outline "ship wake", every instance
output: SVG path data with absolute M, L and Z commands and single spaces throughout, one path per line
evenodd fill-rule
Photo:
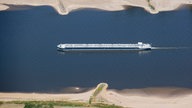
M 155 50 L 173 50 L 186 49 L 191 49 L 191 47 L 153 47 L 150 49 Z

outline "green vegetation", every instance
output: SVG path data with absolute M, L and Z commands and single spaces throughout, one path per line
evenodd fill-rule
M 24 108 L 54 108 L 53 105 L 50 104 L 46 105 L 40 104 L 36 104 L 26 103 Z
M 149 4 L 148 4 L 151 9 L 154 10 L 155 10 L 155 7 L 153 5 Z
M 94 100 L 93 96 L 90 96 L 89 100 L 89 104 L 92 104 L 93 98 Z
M 4 103 L 2 102 L 0 102 L 0 105 Z
M 98 95 L 103 89 L 105 86 L 105 84 L 100 84 L 98 88 L 97 88 L 93 94 L 94 97 Z
M 91 104 L 94 100 L 97 95 L 102 91 L 105 86 L 108 86 L 104 83 L 103 83 L 99 85 L 96 89 L 93 94 L 89 99 L 89 104 Z
M 150 4 L 151 0 L 147 0 L 148 4 L 149 7 L 153 10 L 155 10 L 155 8 L 151 3 Z
M 114 105 L 106 104 L 104 100 L 99 98 L 100 99 L 95 102 L 95 100 L 100 93 L 107 88 L 108 85 L 106 83 L 102 83 L 100 84 L 99 84 L 93 93 L 89 100 L 89 102 L 85 102 L 69 101 L 17 101 L 5 102 L 1 102 L 0 100 L 0 105 L 5 103 L 6 104 L 20 104 L 24 105 L 24 108 L 54 108 L 54 106 L 58 106 L 72 108 L 78 107 L 95 108 L 122 108 L 124 107 Z M 94 103 L 91 102 L 94 101 Z
M 12 104 L 10 103 L 19 104 L 23 104 L 26 106 L 23 108 L 54 108 L 54 106 L 61 106 L 74 107 L 72 108 L 77 107 L 88 107 L 93 108 L 91 107 L 98 108 L 123 108 L 123 107 L 112 105 L 102 103 L 98 103 L 92 104 L 91 105 L 87 103 L 78 102 L 74 102 L 60 101 L 13 101 L 11 102 L 5 102 L 8 103 Z M 2 105 L 3 103 L 4 102 L 0 102 Z
M 111 105 L 99 103 L 100 104 L 94 104 L 96 105 L 93 104 L 94 107 L 103 108 L 122 108 L 124 107 L 113 105 Z
M 54 108 L 54 106 L 67 106 L 75 107 L 79 106 L 77 107 L 82 106 L 87 106 L 87 104 L 86 103 L 74 102 L 60 101 L 16 101 L 12 103 L 19 104 L 25 104 L 25 107 L 23 108 Z

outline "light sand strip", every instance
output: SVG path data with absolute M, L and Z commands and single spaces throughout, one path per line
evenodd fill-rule
M 19 6 L 20 5 L 39 6 L 50 6 L 54 8 L 59 14 L 64 15 L 65 15 L 74 10 L 88 8 L 98 9 L 102 10 L 111 11 L 118 11 L 126 9 L 128 9 L 124 7 L 139 7 L 143 8 L 147 11 L 153 14 L 159 13 L 161 11 L 169 11 L 174 10 L 178 8 L 183 5 L 187 5 L 192 4 L 192 0 L 0 0 L 0 10 L 4 10 L 8 9 L 11 5 L 15 5 Z
M 9 101 L 74 101 L 90 103 L 89 102 L 91 98 L 92 103 L 93 102 L 102 102 L 110 104 L 114 104 L 119 106 L 135 108 L 192 108 L 192 101 L 191 103 L 192 97 L 192 90 L 190 89 L 176 88 L 157 88 L 137 89 L 130 89 L 121 91 L 107 90 L 107 84 L 103 83 L 102 82 L 102 87 L 97 86 L 96 90 L 91 90 L 87 92 L 83 93 L 71 94 L 53 94 L 33 93 L 0 93 L 0 101 L 6 102 Z

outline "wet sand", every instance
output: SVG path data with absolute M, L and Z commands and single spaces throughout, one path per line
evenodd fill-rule
M 9 5 L 15 5 L 20 6 L 24 5 L 33 6 L 50 6 L 54 8 L 59 14 L 64 15 L 65 15 L 72 11 L 80 9 L 89 8 L 104 10 L 109 11 L 118 11 L 127 9 L 127 7 L 139 7 L 143 8 L 147 11 L 153 14 L 160 13 L 158 12 L 165 11 L 169 11 L 177 9 L 182 6 L 184 5 L 188 5 L 192 4 L 192 0 L 0 0 L 0 10 L 6 10 L 12 7 Z

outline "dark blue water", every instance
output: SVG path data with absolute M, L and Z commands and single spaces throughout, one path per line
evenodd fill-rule
M 93 10 L 83 10 L 71 13 L 66 16 L 58 15 L 51 7 L 37 7 L 28 10 L 12 11 L 4 11 L 0 12 L 0 44 L 1 48 L 0 55 L 0 91 L 36 92 L 59 91 L 66 87 L 76 86 L 85 87 L 92 87 L 101 82 L 105 82 L 109 84 L 110 88 L 118 89 L 152 87 L 183 87 L 192 88 L 192 13 L 190 9 L 186 8 L 176 11 L 168 12 L 164 12 L 154 15 L 150 14 L 139 8 L 133 8 L 128 10 L 117 12 L 109 12 Z M 139 41 L 146 42 L 158 47 L 190 47 L 186 49 L 154 50 L 150 52 L 97 52 L 85 53 L 81 52 L 73 53 L 62 53 L 57 51 L 56 48 L 57 44 L 62 43 L 135 43 Z

